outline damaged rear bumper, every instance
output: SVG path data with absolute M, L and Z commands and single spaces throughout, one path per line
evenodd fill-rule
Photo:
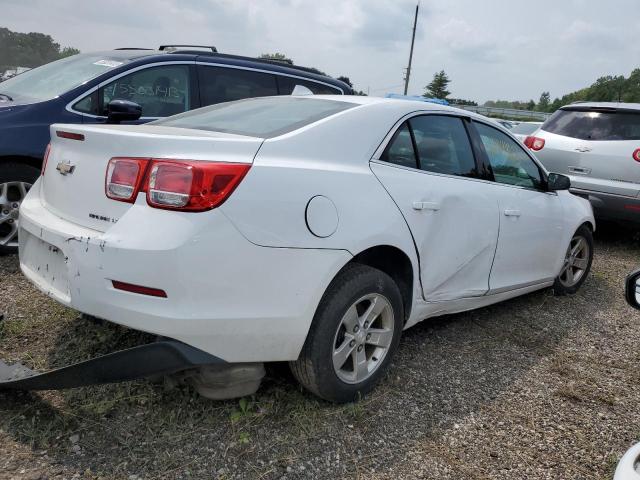
M 100 384 L 128 381 L 155 376 L 171 375 L 182 371 L 215 365 L 227 365 L 224 361 L 217 357 L 198 349 L 174 340 L 165 340 L 111 353 L 92 359 L 42 373 L 34 371 L 20 364 L 9 365 L 0 360 L 0 389 L 29 390 L 56 390 Z

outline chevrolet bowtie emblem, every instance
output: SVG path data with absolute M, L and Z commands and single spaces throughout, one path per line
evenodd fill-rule
M 59 162 L 56 168 L 60 173 L 61 174 L 67 176 L 65 175 L 71 174 L 73 173 L 75 169 L 75 165 L 71 165 L 70 163 Z

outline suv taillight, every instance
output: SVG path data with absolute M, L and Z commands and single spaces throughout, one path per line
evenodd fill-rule
M 126 158 L 112 158 L 108 163 L 105 182 L 105 192 L 107 197 L 112 199 L 131 203 L 135 202 L 136 197 L 141 185 L 146 169 L 148 159 Z
M 640 162 L 640 148 L 639 148 L 635 150 L 632 155 L 633 158 L 636 162 Z
M 535 151 L 539 151 L 543 149 L 545 145 L 545 140 L 542 138 L 537 137 L 533 136 L 527 136 L 524 142 L 524 145 L 528 147 L 530 149 Z
M 139 192 L 146 192 L 147 203 L 152 207 L 165 209 L 198 212 L 212 209 L 222 204 L 230 195 L 250 169 L 251 164 L 223 163 L 200 161 L 188 161 L 156 159 L 112 158 L 107 168 L 105 188 L 107 197 L 118 201 L 134 202 Z
M 42 167 L 41 171 L 41 175 L 44 176 L 45 170 L 46 170 L 47 164 L 51 149 L 51 144 L 49 143 L 46 148 L 45 153 L 43 159 Z

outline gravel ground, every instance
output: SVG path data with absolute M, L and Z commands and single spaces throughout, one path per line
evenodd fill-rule
M 640 436 L 640 368 L 640 315 L 624 303 L 623 277 L 639 264 L 640 242 L 633 232 L 609 227 L 597 235 L 593 272 L 578 294 L 570 297 L 554 297 L 549 289 L 476 311 L 426 321 L 406 332 L 390 372 L 375 392 L 358 404 L 336 406 L 320 401 L 300 390 L 284 365 L 271 365 L 266 381 L 255 396 L 238 401 L 214 402 L 202 399 L 189 388 L 139 382 L 52 392 L 0 394 L 0 478 L 221 478 L 285 478 L 592 479 L 610 478 L 619 458 Z M 15 256 L 0 257 L 0 309 L 7 317 L 0 328 L 0 358 L 20 360 L 38 368 L 48 368 L 142 342 L 145 335 L 114 326 L 89 323 L 40 294 L 21 276 Z

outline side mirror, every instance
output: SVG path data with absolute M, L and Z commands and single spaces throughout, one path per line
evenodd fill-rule
M 631 273 L 626 277 L 625 284 L 625 298 L 628 304 L 634 308 L 640 310 L 640 268 Z
M 123 121 L 136 121 L 142 116 L 142 107 L 137 103 L 126 100 L 111 100 L 107 106 L 107 111 L 108 123 L 119 123 Z
M 550 173 L 548 177 L 548 190 L 551 191 L 568 190 L 570 187 L 570 180 L 568 176 L 560 174 L 554 173 Z

